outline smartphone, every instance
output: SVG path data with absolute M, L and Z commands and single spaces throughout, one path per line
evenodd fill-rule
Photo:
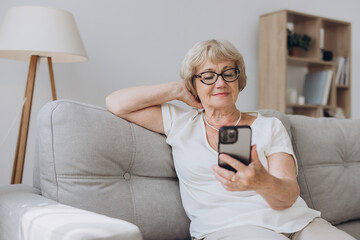
M 219 129 L 219 139 L 218 148 L 219 156 L 221 153 L 225 153 L 240 161 L 245 165 L 249 165 L 251 161 L 251 143 L 252 131 L 250 126 L 224 126 Z M 236 170 L 232 167 L 218 158 L 218 165 L 226 169 L 236 172 Z

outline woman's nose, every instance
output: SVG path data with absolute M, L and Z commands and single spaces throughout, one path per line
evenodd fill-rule
M 219 78 L 218 79 L 215 84 L 216 87 L 221 87 L 225 85 L 226 85 L 226 83 L 221 75 L 217 77 Z

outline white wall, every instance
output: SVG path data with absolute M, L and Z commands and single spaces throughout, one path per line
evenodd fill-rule
M 56 64 L 54 68 L 58 99 L 71 99 L 97 105 L 104 106 L 104 97 L 116 89 L 143 84 L 156 84 L 179 80 L 179 65 L 187 50 L 196 42 L 207 39 L 229 39 L 243 54 L 245 59 L 248 79 L 248 85 L 240 95 L 238 105 L 242 111 L 257 109 L 258 17 L 266 13 L 285 9 L 289 9 L 352 22 L 352 118 L 360 118 L 359 99 L 359 65 L 360 19 L 358 12 L 360 5 L 359 0 L 305 0 L 301 1 L 293 0 L 171 0 L 75 0 L 8 0 L 0 2 L 0 22 L 8 8 L 19 5 L 40 5 L 64 9 L 73 13 L 78 24 L 90 61 L 74 64 Z M 0 59 L 0 145 L 0 185 L 9 184 L 16 144 L 20 115 L 16 120 L 13 128 L 9 130 L 23 99 L 28 67 L 29 63 Z M 51 99 L 49 79 L 46 64 L 41 64 L 36 81 L 24 176 L 23 182 L 32 185 L 32 167 L 36 134 L 35 123 L 38 110 Z M 8 132 L 8 137 L 2 142 Z

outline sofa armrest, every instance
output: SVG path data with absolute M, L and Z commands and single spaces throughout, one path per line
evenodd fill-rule
M 49 239 L 53 240 L 57 239 L 86 240 L 96 240 L 100 239 L 113 240 L 119 239 L 126 240 L 142 240 L 142 238 L 138 227 L 128 222 L 118 219 L 112 218 L 99 214 L 60 204 L 30 208 L 22 217 L 21 232 L 24 240 L 28 240 Z
M 105 239 L 110 240 L 114 239 L 137 240 L 141 240 L 142 236 L 137 226 L 122 220 L 113 218 L 61 204 L 46 198 L 39 195 L 39 191 L 30 187 L 22 185 L 10 185 L 12 186 L 0 187 L 0 239 L 22 239 L 26 240 L 45 239 L 82 239 L 86 240 L 99 239 Z
M 57 204 L 57 203 L 49 199 L 42 197 L 39 190 L 25 185 L 9 185 L 0 187 L 0 240 L 7 239 L 19 239 L 20 220 L 23 214 L 30 208 L 34 206 L 38 206 L 42 204 Z

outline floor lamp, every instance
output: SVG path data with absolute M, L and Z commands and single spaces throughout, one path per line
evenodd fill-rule
M 49 70 L 53 101 L 57 99 L 55 85 L 52 63 L 70 63 L 86 61 L 87 55 L 84 47 L 74 18 L 72 14 L 63 10 L 39 6 L 19 6 L 11 8 L 7 11 L 0 27 L 0 57 L 9 59 L 18 60 L 30 61 L 25 93 L 25 102 L 23 107 L 13 168 L 11 180 L 11 184 L 18 184 L 22 182 L 23 172 L 31 110 L 37 66 L 40 62 L 47 62 Z

